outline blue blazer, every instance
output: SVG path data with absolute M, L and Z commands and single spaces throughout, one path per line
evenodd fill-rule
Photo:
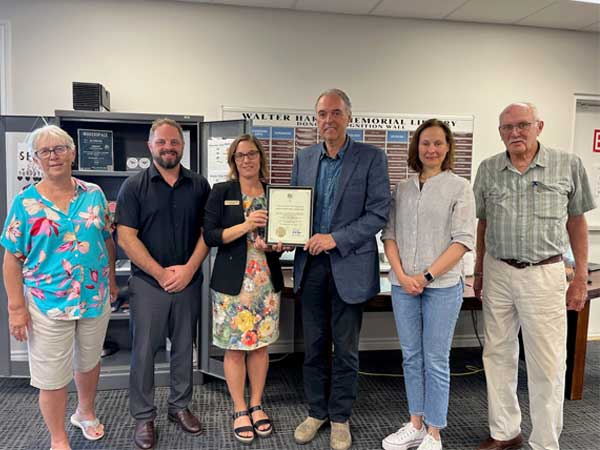
M 334 280 L 339 294 L 345 302 L 353 304 L 367 301 L 380 292 L 379 256 L 375 236 L 383 227 L 387 221 L 391 202 L 390 188 L 386 155 L 381 149 L 367 144 L 355 142 L 347 137 L 350 141 L 342 162 L 342 167 L 334 195 L 331 231 L 337 247 L 329 252 Z M 320 157 L 323 147 L 322 143 L 297 151 L 293 167 L 291 185 L 316 187 Z M 301 286 L 308 254 L 300 247 L 296 249 L 294 263 L 294 291 L 297 292 Z

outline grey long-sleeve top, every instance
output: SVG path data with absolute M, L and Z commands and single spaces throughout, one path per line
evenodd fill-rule
M 396 240 L 404 271 L 409 275 L 423 272 L 453 243 L 460 243 L 470 250 L 474 249 L 475 235 L 475 204 L 474 195 L 469 182 L 450 171 L 445 171 L 427 180 L 420 191 L 418 175 L 400 183 L 396 187 L 387 223 L 382 232 L 382 240 Z M 438 288 L 449 287 L 457 284 L 464 276 L 463 259 L 446 273 L 438 277 L 428 287 Z M 400 285 L 393 270 L 390 270 L 389 276 L 391 284 Z

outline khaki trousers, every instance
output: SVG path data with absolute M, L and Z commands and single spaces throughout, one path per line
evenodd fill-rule
M 486 254 L 484 260 L 483 293 L 483 308 L 485 343 L 483 357 L 487 383 L 489 423 L 491 436 L 498 440 L 510 440 L 520 433 L 521 414 L 516 393 L 519 355 L 518 333 L 521 328 L 524 343 L 532 430 L 529 441 L 533 450 L 559 450 L 559 438 L 563 424 L 563 409 L 566 362 L 566 280 L 563 262 L 519 269 L 513 267 Z

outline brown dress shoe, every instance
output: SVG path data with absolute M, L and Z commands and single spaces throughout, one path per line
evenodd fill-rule
M 487 439 L 480 443 L 478 450 L 517 450 L 521 448 L 523 444 L 523 439 L 521 433 L 514 438 L 506 441 L 496 440 L 489 436 Z
M 173 414 L 171 413 L 168 414 L 168 420 L 178 424 L 182 430 L 188 433 L 196 435 L 201 434 L 203 431 L 202 425 L 198 418 L 191 413 L 188 408 L 186 408 Z
M 154 425 L 154 421 L 149 421 L 145 422 L 140 422 L 136 423 L 134 435 L 134 441 L 137 447 L 144 450 L 152 449 L 156 442 L 156 435 Z

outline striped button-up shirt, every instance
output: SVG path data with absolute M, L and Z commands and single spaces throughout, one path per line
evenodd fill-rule
M 387 223 L 383 230 L 381 240 L 396 240 L 404 272 L 410 275 L 422 273 L 453 243 L 460 243 L 470 250 L 474 247 L 475 233 L 475 204 L 471 187 L 468 181 L 449 171 L 445 171 L 427 180 L 420 190 L 418 175 L 397 184 Z M 456 285 L 464 275 L 462 260 L 444 274 L 436 278 L 428 287 L 435 288 L 443 288 Z M 390 282 L 395 285 L 399 285 L 396 275 L 392 269 L 389 274 Z
M 585 169 L 581 160 L 578 156 L 548 148 L 540 144 L 538 153 L 522 175 L 512 164 L 508 154 L 504 152 L 487 159 L 480 164 L 474 185 L 477 218 L 486 221 L 485 243 L 487 252 L 496 259 L 513 259 L 534 263 L 565 252 L 569 243 L 566 227 L 567 217 L 580 215 L 594 208 L 595 204 Z

